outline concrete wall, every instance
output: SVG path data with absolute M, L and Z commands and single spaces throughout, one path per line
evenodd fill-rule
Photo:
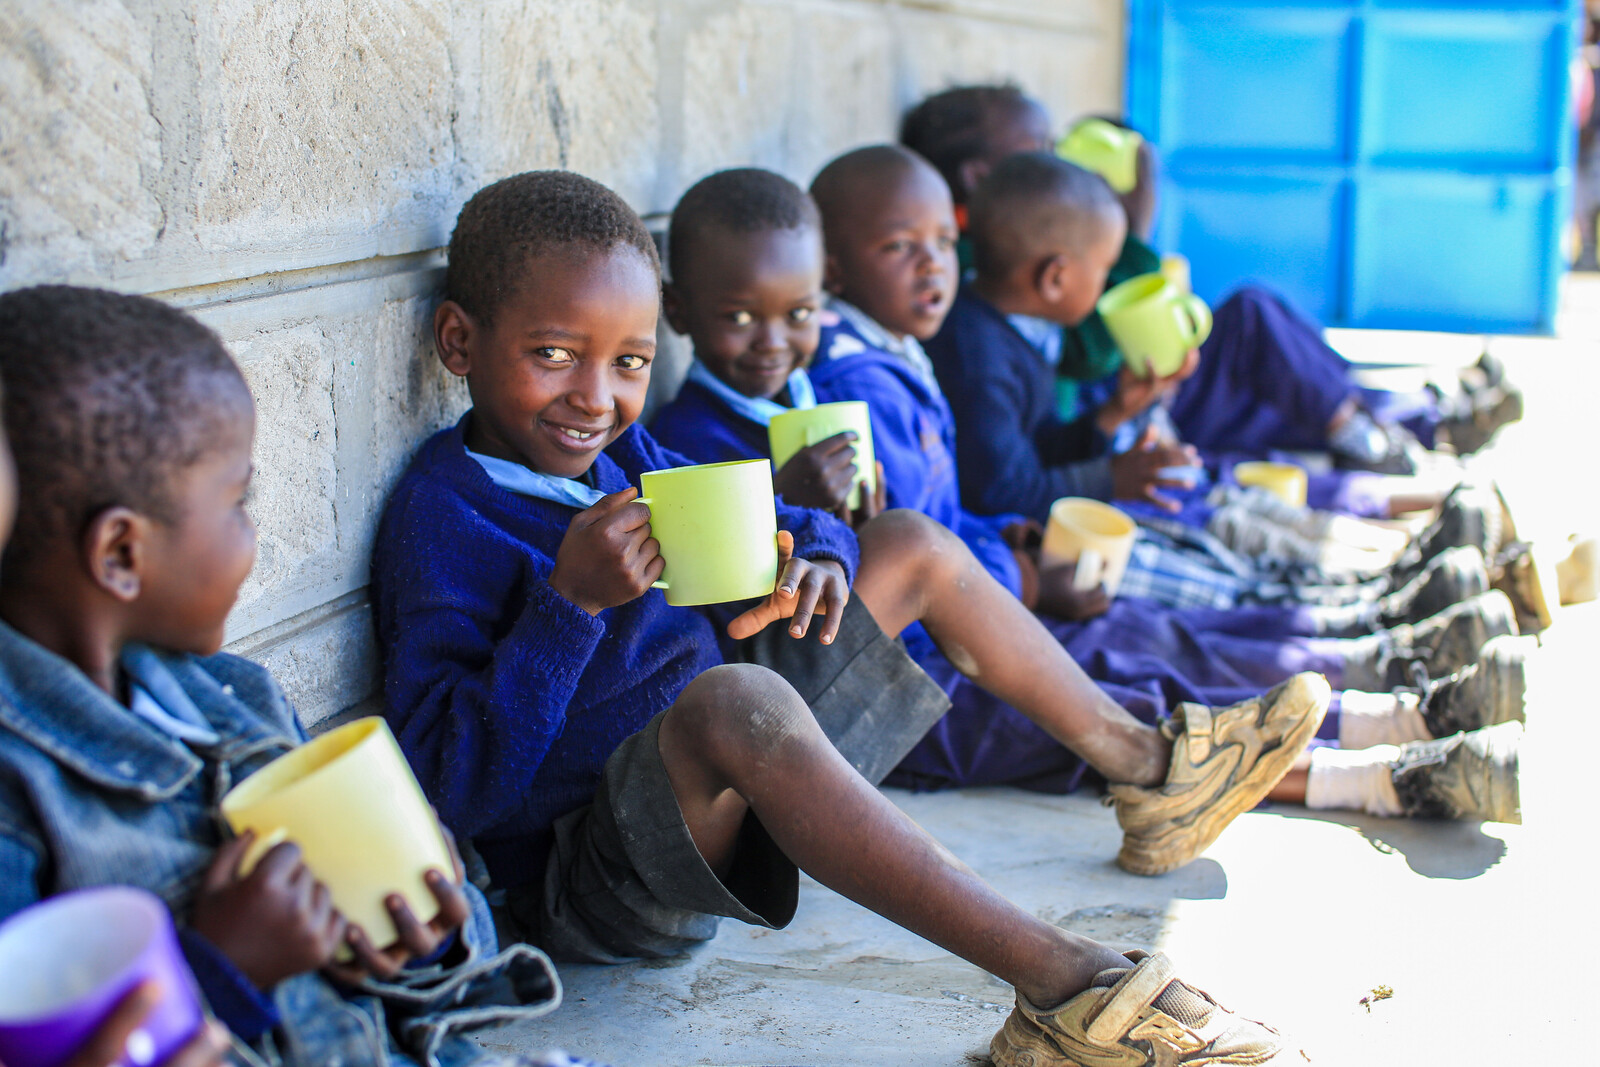
M 221 333 L 243 365 L 259 405 L 257 504 L 261 556 L 230 621 L 231 647 L 270 665 L 313 723 L 371 695 L 377 670 L 364 591 L 371 536 L 385 491 L 414 445 L 464 410 L 465 392 L 434 360 L 428 323 L 450 228 L 460 204 L 480 185 L 519 170 L 567 166 L 609 183 L 645 214 L 665 212 L 691 181 L 724 165 L 765 164 L 803 183 L 836 152 L 893 136 L 899 112 L 926 92 L 964 81 L 1013 79 L 1046 101 L 1059 118 L 1120 106 L 1123 49 L 1121 0 L 791 0 L 0 0 L 0 288 L 58 280 L 153 294 L 193 310 Z

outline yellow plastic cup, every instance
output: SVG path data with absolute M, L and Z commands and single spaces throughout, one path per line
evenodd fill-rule
M 1233 469 L 1234 478 L 1242 486 L 1263 488 L 1285 503 L 1298 507 L 1305 506 L 1307 498 L 1307 474 L 1304 468 L 1293 464 L 1264 461 L 1253 461 L 1236 464 Z
M 1158 271 L 1128 279 L 1103 294 L 1097 304 L 1097 310 L 1131 370 L 1143 375 L 1151 369 L 1164 378 L 1180 369 L 1188 352 L 1203 342 L 1211 333 L 1212 319 L 1209 307 L 1197 296 L 1181 291 Z
M 863 490 L 870 495 L 876 491 L 876 472 L 869 406 L 865 401 L 844 401 L 817 405 L 813 408 L 786 412 L 774 416 L 769 425 L 769 442 L 774 470 L 779 469 L 800 450 L 825 440 L 841 432 L 852 431 L 858 436 L 854 444 L 858 477 L 846 504 L 853 511 L 859 507 Z
M 1131 191 L 1137 185 L 1137 168 L 1139 148 L 1143 140 L 1141 135 L 1101 119 L 1085 119 L 1076 124 L 1057 144 L 1056 153 L 1061 158 L 1100 175 L 1119 195 Z
M 1117 508 L 1099 501 L 1085 498 L 1061 498 L 1052 505 L 1041 548 L 1041 564 L 1045 567 L 1067 563 L 1078 564 L 1073 587 L 1080 589 L 1091 589 L 1103 583 L 1109 596 L 1115 596 L 1126 569 L 1138 531 L 1134 520 Z
M 1165 253 L 1160 258 L 1160 272 L 1175 288 L 1184 293 L 1192 292 L 1191 262 L 1183 255 L 1176 253 Z
M 683 606 L 731 602 L 770 595 L 776 585 L 778 563 L 776 518 L 771 465 L 765 460 L 745 460 L 645 472 L 641 477 L 642 493 L 639 500 L 651 508 L 651 530 L 666 566 L 656 587 L 665 590 L 668 604 Z
M 330 731 L 281 756 L 237 785 L 221 799 L 221 812 L 236 834 L 252 829 L 258 838 L 243 866 L 247 872 L 266 851 L 285 839 L 299 845 L 306 867 L 329 888 L 334 904 L 348 920 L 360 925 L 374 946 L 382 948 L 399 937 L 383 901 L 397 892 L 421 922 L 432 921 L 439 904 L 422 877 L 431 868 L 453 878 L 453 860 L 439 824 L 386 722 L 378 717 L 365 717 Z

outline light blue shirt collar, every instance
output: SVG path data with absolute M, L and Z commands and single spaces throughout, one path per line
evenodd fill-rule
M 1014 329 L 1037 350 L 1052 368 L 1058 365 L 1062 356 L 1063 329 L 1060 324 L 1046 319 L 1020 314 L 1009 314 L 1007 319 Z
M 121 665 L 130 677 L 130 711 L 166 734 L 188 744 L 206 746 L 217 745 L 220 737 L 155 653 L 142 646 L 127 646 L 122 653 Z
M 787 388 L 793 407 L 786 407 L 768 398 L 746 396 L 719 379 L 697 358 L 690 365 L 686 378 L 714 394 L 736 413 L 762 426 L 769 426 L 773 417 L 786 411 L 811 409 L 816 406 L 815 394 L 809 377 L 803 369 L 796 369 L 787 379 Z
M 573 479 L 552 476 L 534 471 L 518 463 L 477 453 L 467 448 L 466 454 L 480 465 L 491 480 L 500 487 L 517 494 L 544 500 L 581 510 L 592 506 L 605 495 L 602 491 Z
M 936 396 L 940 392 L 933 366 L 921 344 L 915 337 L 908 335 L 898 339 L 866 313 L 839 297 L 830 295 L 828 308 L 841 316 L 867 343 L 899 358 L 919 376 Z M 836 344 L 827 352 L 828 358 L 840 358 L 857 353 L 847 347 Z

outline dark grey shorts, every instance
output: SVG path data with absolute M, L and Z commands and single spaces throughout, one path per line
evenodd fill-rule
M 720 915 L 771 928 L 786 926 L 795 912 L 797 869 L 775 845 L 752 812 L 746 817 L 725 882 L 708 867 L 692 841 L 659 754 L 660 715 L 624 742 L 608 759 L 593 803 L 558 820 L 543 883 L 535 892 L 510 893 L 507 904 L 525 936 L 560 961 L 611 962 L 676 954 L 714 935 Z M 900 640 L 887 638 L 865 608 L 852 598 L 833 644 L 823 646 L 813 633 L 797 641 L 778 623 L 739 645 L 733 660 L 766 666 L 785 678 L 808 704 L 828 737 L 865 778 L 877 784 L 950 707 L 944 692 L 909 658 Z

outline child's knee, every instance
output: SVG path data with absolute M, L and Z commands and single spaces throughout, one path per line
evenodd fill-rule
M 970 558 L 970 553 L 962 541 L 946 527 L 922 513 L 908 509 L 896 509 L 884 512 L 862 527 L 859 533 L 863 562 L 870 557 L 879 564 L 886 558 L 902 564 L 924 578 L 945 568 L 961 568 Z
M 820 729 L 805 702 L 787 681 L 768 668 L 748 664 L 724 664 L 705 671 L 686 687 L 673 707 L 680 728 L 689 731 L 697 745 L 715 761 L 729 759 L 744 760 L 814 734 L 820 737 Z

